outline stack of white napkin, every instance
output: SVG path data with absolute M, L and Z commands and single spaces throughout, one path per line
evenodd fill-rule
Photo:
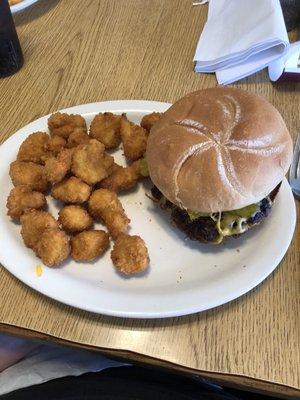
M 276 80 L 282 73 L 285 61 L 290 54 L 290 45 L 279 0 L 209 0 L 208 18 L 198 43 L 194 59 L 196 72 L 207 73 L 215 72 L 219 84 L 228 84 L 250 75 L 268 66 L 271 79 Z
M 128 366 L 128 364 L 121 363 L 109 359 L 95 352 L 91 352 L 49 345 L 42 345 L 16 338 L 8 337 L 6 338 L 0 335 L 0 345 L 4 343 L 4 340 L 10 345 L 16 344 L 16 356 L 21 353 L 26 354 L 25 349 L 26 345 L 34 348 L 20 361 L 4 370 L 0 375 L 0 396 L 19 389 L 44 383 L 50 380 L 56 379 L 67 376 L 78 376 L 88 372 L 98 372 L 107 368 L 123 366 Z

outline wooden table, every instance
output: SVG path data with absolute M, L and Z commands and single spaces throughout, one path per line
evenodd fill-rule
M 49 1 L 44 0 L 15 18 L 26 61 L 20 72 L 9 78 L 0 81 L 0 128 L 2 141 L 24 125 L 43 115 L 68 106 L 110 99 L 145 99 L 172 102 L 186 93 L 197 89 L 216 85 L 215 77 L 194 74 L 192 61 L 196 43 L 205 21 L 207 6 L 192 7 L 192 0 L 137 0 Z M 78 310 L 58 303 L 29 289 L 1 267 L 0 272 L 0 331 L 102 351 L 114 356 L 213 378 L 217 381 L 285 396 L 299 396 L 300 359 L 299 350 L 299 260 L 300 224 L 298 223 L 293 242 L 283 262 L 265 282 L 240 299 L 212 310 L 191 316 L 161 320 L 129 320 L 106 317 Z M 282 85 L 269 83 L 265 72 L 239 82 L 237 86 L 263 95 L 279 109 L 293 135 L 299 127 L 299 88 L 290 84 Z

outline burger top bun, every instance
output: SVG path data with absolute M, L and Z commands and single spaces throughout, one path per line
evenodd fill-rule
M 146 155 L 151 180 L 168 200 L 182 208 L 197 212 L 210 213 L 238 209 L 258 202 L 269 194 L 283 178 L 289 167 L 292 155 L 292 141 L 286 126 L 279 112 L 268 102 L 260 96 L 238 89 L 227 87 L 218 87 L 198 91 L 186 95 L 167 110 L 151 130 L 148 141 Z

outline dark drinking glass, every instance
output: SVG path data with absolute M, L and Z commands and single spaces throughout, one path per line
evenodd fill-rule
M 7 0 L 0 0 L 0 78 L 8 76 L 13 74 L 21 68 L 23 64 L 23 56 L 21 48 L 17 34 L 12 16 L 9 5 Z

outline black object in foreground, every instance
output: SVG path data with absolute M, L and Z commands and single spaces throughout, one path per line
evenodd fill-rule
M 98 373 L 90 373 L 77 377 L 67 377 L 53 380 L 40 385 L 18 390 L 2 396 L 0 396 L 0 400 L 30 400 L 34 399 L 53 400 L 271 400 L 274 398 L 232 390 L 224 389 L 200 378 L 196 379 L 182 376 L 177 374 L 170 374 L 164 371 L 139 367 L 127 367 L 111 368 Z
M 23 56 L 21 48 L 17 34 L 12 16 L 9 5 L 7 0 L 0 0 L 0 79 L 15 73 L 22 67 L 23 63 Z

